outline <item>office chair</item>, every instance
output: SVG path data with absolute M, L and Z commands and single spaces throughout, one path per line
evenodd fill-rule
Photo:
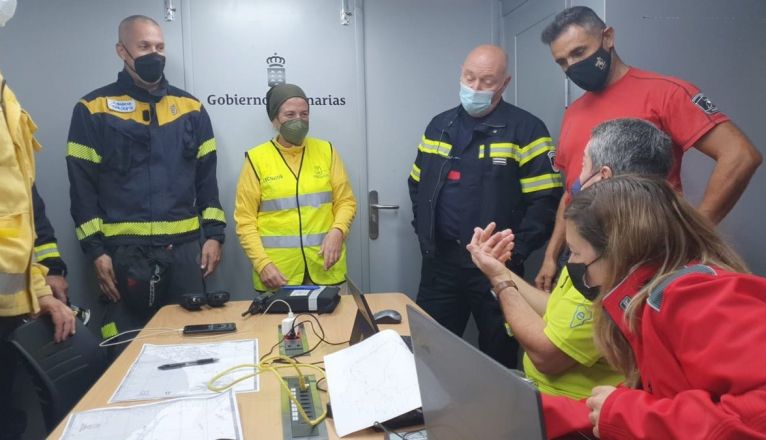
M 33 383 L 40 400 L 47 431 L 51 432 L 60 421 L 65 416 L 101 375 L 107 366 L 105 353 L 98 348 L 99 341 L 91 331 L 76 319 L 76 333 L 63 342 L 55 343 L 53 339 L 54 327 L 51 318 L 46 315 L 22 325 L 10 335 L 10 342 L 19 352 L 32 377 Z

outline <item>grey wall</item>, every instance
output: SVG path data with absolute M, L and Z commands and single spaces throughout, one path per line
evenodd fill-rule
M 681 78 L 694 83 L 745 132 L 760 151 L 766 156 L 766 126 L 762 123 L 766 96 L 766 85 L 761 81 L 766 68 L 766 48 L 763 44 L 762 28 L 766 21 L 766 2 L 759 0 L 733 0 L 725 2 L 713 0 L 646 0 L 640 1 L 612 0 L 503 0 L 504 41 L 513 58 L 515 44 L 522 40 L 512 38 L 526 29 L 514 26 L 515 22 L 535 23 L 534 28 L 541 28 L 552 19 L 550 12 L 572 5 L 585 5 L 595 9 L 616 32 L 616 50 L 627 64 Z M 766 241 L 762 227 L 766 212 L 762 194 L 766 186 L 766 166 L 761 166 L 741 199 L 725 220 L 719 225 L 718 230 L 743 256 L 753 272 L 766 276 L 766 261 L 763 257 Z M 538 95 L 510 94 L 509 99 L 541 115 L 556 138 L 565 100 L 557 83 L 550 86 L 552 69 L 557 69 L 548 50 L 538 39 L 538 47 L 549 59 L 547 66 L 536 64 L 542 70 L 539 77 L 547 79 L 546 84 L 534 83 L 523 87 L 541 90 L 542 103 Z M 682 173 L 685 195 L 695 204 L 700 203 L 713 164 L 712 160 L 692 148 L 684 157 Z M 580 96 L 583 92 L 570 82 L 568 93 L 570 101 Z M 528 53 L 519 53 L 528 62 L 539 63 L 538 57 Z M 535 22 L 534 17 L 548 17 L 542 22 Z M 562 82 L 565 77 L 559 70 L 557 77 Z M 550 87 L 556 88 L 557 92 L 552 97 Z
M 337 0 L 230 0 L 224 1 L 180 0 L 177 22 L 163 24 L 168 51 L 167 75 L 174 84 L 189 90 L 205 102 L 207 94 L 225 92 L 259 96 L 265 92 L 265 57 L 276 51 L 287 59 L 288 80 L 304 84 L 308 91 L 347 97 L 348 105 L 341 107 L 315 107 L 312 113 L 312 134 L 332 140 L 341 151 L 361 206 L 365 201 L 367 182 L 367 149 L 383 149 L 389 143 L 414 145 L 431 114 L 457 103 L 455 86 L 460 62 L 472 45 L 485 41 L 504 41 L 520 29 L 509 28 L 512 14 L 532 5 L 547 2 L 572 4 L 563 0 L 504 0 L 501 9 L 495 0 L 428 0 L 408 1 L 356 0 L 356 5 L 364 5 L 368 40 L 359 40 L 360 22 L 348 27 L 339 26 Z M 38 156 L 38 185 L 48 205 L 49 216 L 57 229 L 59 244 L 70 267 L 71 296 L 79 304 L 92 305 L 96 288 L 89 262 L 85 261 L 72 231 L 65 164 L 66 140 L 72 106 L 84 93 L 114 80 L 121 64 L 114 52 L 118 20 L 136 12 L 162 19 L 162 0 L 79 0 L 23 0 L 14 18 L 0 32 L 0 66 L 13 89 L 41 127 L 38 136 L 45 148 Z M 763 153 L 766 142 L 766 128 L 762 122 L 762 103 L 766 101 L 766 87 L 758 81 L 766 69 L 766 48 L 758 29 L 766 22 L 766 3 L 761 0 L 664 0 L 592 0 L 580 1 L 606 13 L 607 22 L 617 29 L 617 49 L 627 63 L 683 78 L 700 86 L 750 137 Z M 207 105 L 219 140 L 219 175 L 223 205 L 231 220 L 235 182 L 245 150 L 272 135 L 261 106 L 232 107 Z M 766 188 L 765 170 L 760 169 L 740 203 L 719 228 L 738 247 L 756 273 L 766 274 L 762 250 L 766 244 L 760 228 L 766 209 L 757 193 Z M 249 265 L 239 247 L 230 221 L 224 263 L 214 283 L 242 296 L 250 292 Z M 688 198 L 698 202 L 713 163 L 694 150 L 685 159 L 684 180 Z M 362 206 L 349 243 L 349 269 L 356 278 L 368 267 L 366 230 L 359 225 L 367 211 Z M 396 192 L 407 200 L 398 162 L 384 164 L 396 182 Z M 535 110 L 527 91 L 513 88 L 507 97 Z M 544 117 L 552 133 L 558 133 L 556 114 Z M 496 17 L 502 14 L 504 27 L 497 28 Z M 435 72 L 429 68 L 436 61 L 444 65 Z M 551 103 L 563 110 L 563 99 Z M 408 103 L 400 97 L 409 96 L 416 104 Z M 569 88 L 573 97 L 579 93 L 576 87 Z M 538 45 L 544 58 L 548 48 Z M 364 82 L 357 76 L 366 70 Z M 553 80 L 563 82 L 563 73 Z M 454 72 L 445 67 L 455 64 Z
M 766 23 L 766 2 L 759 0 L 731 0 L 724 2 L 713 0 L 644 0 L 639 2 L 609 0 L 605 2 L 606 22 L 616 29 L 616 47 L 622 58 L 628 64 L 682 78 L 695 84 L 746 133 L 762 154 L 766 155 L 766 125 L 764 121 L 764 104 L 766 100 L 766 84 L 762 81 L 766 67 L 766 47 L 764 43 L 763 28 Z M 766 165 L 761 165 L 744 195 L 718 229 L 741 253 L 754 273 L 766 276 L 766 237 L 763 227 L 766 216 L 766 206 L 763 202 L 766 188 Z M 682 176 L 686 196 L 696 204 L 701 200 L 713 162 L 696 150 L 691 150 L 684 157 Z
M 167 43 L 167 76 L 172 83 L 189 91 L 203 101 L 211 116 L 218 143 L 220 198 L 229 219 L 223 265 L 210 284 L 224 287 L 240 298 L 250 293 L 250 266 L 236 239 L 232 215 L 235 187 L 245 150 L 269 138 L 273 133 L 262 106 L 210 105 L 208 95 L 263 96 L 267 90 L 265 58 L 276 52 L 286 58 L 287 80 L 301 84 L 310 95 L 344 96 L 348 105 L 312 107 L 312 135 L 332 140 L 342 155 L 361 208 L 348 243 L 350 274 L 369 288 L 369 271 L 362 276 L 363 266 L 369 266 L 366 222 L 367 167 L 381 167 L 381 162 L 367 162 L 368 139 L 379 151 L 392 144 L 407 146 L 408 155 L 395 158 L 381 179 L 403 197 L 401 222 L 414 260 L 405 264 L 419 267 L 419 255 L 409 225 L 409 209 L 405 182 L 418 140 L 428 120 L 436 113 L 457 103 L 457 85 L 460 62 L 473 45 L 497 40 L 496 0 L 431 0 L 386 2 L 357 0 L 349 3 L 358 8 L 350 26 L 340 26 L 338 0 L 177 0 L 177 21 L 164 24 L 161 0 L 119 1 L 23 0 L 13 20 L 0 33 L 0 64 L 10 83 L 41 128 L 37 135 L 46 148 L 38 156 L 38 185 L 48 205 L 48 214 L 56 228 L 60 247 L 70 269 L 70 296 L 79 305 L 95 307 L 96 286 L 91 266 L 81 254 L 69 212 L 68 183 L 65 164 L 66 141 L 72 106 L 85 93 L 114 80 L 122 64 L 115 54 L 116 26 L 121 17 L 138 13 L 148 15 L 161 22 Z M 401 277 L 383 277 L 383 289 L 409 291 L 390 282 Z M 364 39 L 365 26 L 369 27 L 368 40 Z
M 231 95 L 263 97 L 268 89 L 266 58 L 277 52 L 286 59 L 287 80 L 302 85 L 309 95 L 343 97 L 346 106 L 313 106 L 310 135 L 331 140 L 342 156 L 356 194 L 364 185 L 361 173 L 364 149 L 362 129 L 356 121 L 359 99 L 356 85 L 355 28 L 341 26 L 338 19 L 339 3 L 334 0 L 276 0 L 224 1 L 182 0 L 174 2 L 178 10 L 174 23 L 163 22 L 162 0 L 118 1 L 64 1 L 26 0 L 20 3 L 16 15 L 0 33 L 0 65 L 9 83 L 39 126 L 38 137 L 45 149 L 38 155 L 38 187 L 47 204 L 49 217 L 56 228 L 60 248 L 69 268 L 70 296 L 75 303 L 99 309 L 95 299 L 97 290 L 91 265 L 81 253 L 69 212 L 69 199 L 65 160 L 67 135 L 72 108 L 79 98 L 96 88 L 114 81 L 123 64 L 114 51 L 117 23 L 130 14 L 148 15 L 161 23 L 166 41 L 166 76 L 172 84 L 185 89 L 199 98 L 210 112 L 218 144 L 218 175 L 221 200 L 229 222 L 223 263 L 208 284 L 208 288 L 226 288 L 237 298 L 247 298 L 252 291 L 251 267 L 240 247 L 235 233 L 232 214 L 236 183 L 246 150 L 271 138 L 274 133 L 262 105 L 241 106 L 208 104 L 208 95 Z M 348 267 L 352 275 L 361 274 L 362 246 L 359 229 L 354 225 L 348 244 Z

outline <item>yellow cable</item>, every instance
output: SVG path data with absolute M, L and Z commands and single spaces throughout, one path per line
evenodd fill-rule
M 209 380 L 207 387 L 208 389 L 215 392 L 222 392 L 227 390 L 236 384 L 242 381 L 253 377 L 267 371 L 274 373 L 283 388 L 287 393 L 289 399 L 294 403 L 297 408 L 299 413 L 306 423 L 313 427 L 322 422 L 327 416 L 326 408 L 321 415 L 314 419 L 310 419 L 299 402 L 290 389 L 288 384 L 278 372 L 279 369 L 290 368 L 296 370 L 299 380 L 299 386 L 303 392 L 308 389 L 304 376 L 299 368 L 309 368 L 321 372 L 324 376 L 324 371 L 315 365 L 300 363 L 291 358 L 281 355 L 262 360 L 259 364 L 242 364 L 231 367 L 219 373 Z M 232 372 L 244 368 L 254 368 L 255 372 L 238 378 L 222 386 L 217 386 L 214 384 L 223 377 L 228 375 Z M 272 365 L 277 360 L 285 361 L 289 365 Z

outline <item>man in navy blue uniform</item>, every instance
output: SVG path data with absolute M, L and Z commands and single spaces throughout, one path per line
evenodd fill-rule
M 494 221 L 499 229 L 512 228 L 516 237 L 510 268 L 521 275 L 525 259 L 549 237 L 563 186 L 560 174 L 552 166 L 556 151 L 545 124 L 537 117 L 504 101 L 501 96 L 511 79 L 507 72 L 507 56 L 501 48 L 483 44 L 469 54 L 462 67 L 460 81 L 460 105 L 435 116 L 425 130 L 408 181 L 414 216 L 413 224 L 419 240 L 423 258 L 417 303 L 440 323 L 458 335 L 462 335 L 470 315 L 474 316 L 479 332 L 480 349 L 505 365 L 516 367 L 518 345 L 506 332 L 503 317 L 488 281 L 473 263 L 465 247 L 470 241 L 474 228 Z

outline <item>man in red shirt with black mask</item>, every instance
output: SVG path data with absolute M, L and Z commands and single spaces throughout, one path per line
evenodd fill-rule
M 673 144 L 674 165 L 667 180 L 681 191 L 680 168 L 683 153 L 693 146 L 716 162 L 698 210 L 716 224 L 727 215 L 743 192 L 763 158 L 743 133 L 695 86 L 685 81 L 628 66 L 618 56 L 615 49 L 615 30 L 604 23 L 592 9 L 577 5 L 558 14 L 542 33 L 542 41 L 550 47 L 555 62 L 560 65 L 569 79 L 587 92 L 569 106 L 564 115 L 556 158 L 556 166 L 565 174 L 567 191 L 578 190 L 584 150 L 593 128 L 600 123 L 617 118 L 637 118 L 650 121 L 670 136 Z M 535 280 L 536 287 L 549 291 L 557 270 L 557 260 L 564 248 L 563 211 L 569 200 L 568 194 L 561 199 L 553 234 L 547 247 L 542 267 Z

